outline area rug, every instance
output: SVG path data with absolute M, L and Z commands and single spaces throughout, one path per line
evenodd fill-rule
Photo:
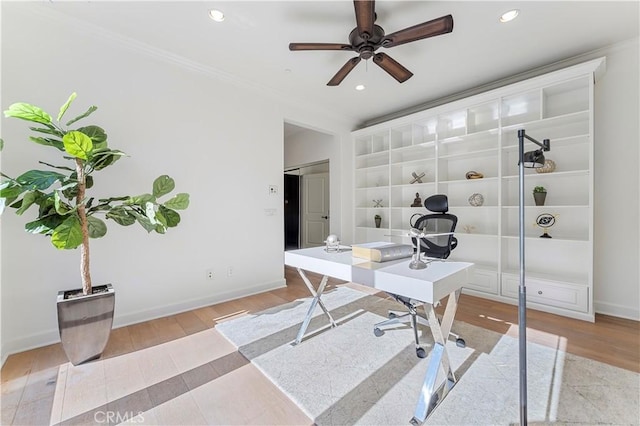
M 407 425 L 413 415 L 429 358 L 420 359 L 415 356 L 412 329 L 403 325 L 387 330 L 383 336 L 374 337 L 373 325 L 386 318 L 388 309 L 401 310 L 401 306 L 392 300 L 370 295 L 342 285 L 323 295 L 324 302 L 339 325 L 330 329 L 326 317 L 318 306 L 303 343 L 292 345 L 310 303 L 310 298 L 302 299 L 252 315 L 221 323 L 215 327 L 318 425 Z M 528 365 L 528 421 L 533 424 L 639 424 L 640 376 L 636 373 L 563 352 L 560 338 L 558 348 L 529 343 L 527 351 Z M 512 425 L 520 422 L 518 340 L 455 320 L 452 331 L 466 339 L 466 348 L 459 348 L 451 338 L 447 348 L 458 383 L 427 420 L 425 424 L 444 425 Z M 421 339 L 428 351 L 433 342 L 429 329 L 423 328 Z

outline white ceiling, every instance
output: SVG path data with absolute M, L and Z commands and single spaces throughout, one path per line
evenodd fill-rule
M 380 1 L 376 3 L 377 23 L 389 33 L 448 14 L 454 15 L 454 29 L 452 33 L 382 50 L 415 74 L 402 85 L 370 61 L 362 61 L 337 88 L 325 84 L 354 53 L 338 51 L 289 52 L 288 42 L 319 42 L 348 43 L 347 35 L 356 26 L 352 1 L 219 1 L 66 2 L 58 1 L 42 2 L 38 6 L 81 20 L 98 32 L 123 39 L 132 39 L 140 46 L 146 45 L 156 52 L 163 51 L 187 64 L 194 65 L 235 82 L 264 90 L 293 102 L 309 104 L 338 114 L 358 123 L 417 105 L 638 36 L 639 32 L 639 1 L 559 1 L 497 2 L 475 1 Z M 501 13 L 513 8 L 520 9 L 520 17 L 505 25 L 497 21 Z M 223 23 L 212 22 L 206 14 L 213 7 L 223 10 L 227 17 Z M 353 90 L 356 84 L 365 84 L 367 89 L 361 92 Z

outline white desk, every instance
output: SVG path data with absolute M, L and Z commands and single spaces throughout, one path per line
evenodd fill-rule
M 313 296 L 313 300 L 296 338 L 296 344 L 300 343 L 316 308 L 319 304 L 335 328 L 335 322 L 322 302 L 321 297 L 329 276 L 340 279 L 369 286 L 379 290 L 408 297 L 424 303 L 424 306 L 434 340 L 432 353 L 414 415 L 410 422 L 415 425 L 422 424 L 433 410 L 444 398 L 457 382 L 451 367 L 446 348 L 446 343 L 453 321 L 461 288 L 470 280 L 473 264 L 466 262 L 436 261 L 430 263 L 426 269 L 414 270 L 408 267 L 410 259 L 381 263 L 376 263 L 353 257 L 350 251 L 327 253 L 323 246 L 285 252 L 285 264 L 296 268 Z M 435 313 L 434 304 L 449 295 L 443 318 L 439 319 Z M 324 275 L 316 291 L 304 272 L 309 271 Z M 439 388 L 435 389 L 437 376 L 441 367 L 447 378 Z

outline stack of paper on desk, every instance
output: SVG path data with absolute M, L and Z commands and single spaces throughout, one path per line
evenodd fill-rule
M 356 244 L 352 245 L 352 253 L 354 257 L 361 258 L 376 262 L 382 262 L 411 257 L 414 252 L 413 246 L 411 245 L 386 242 L 373 242 L 371 243 Z

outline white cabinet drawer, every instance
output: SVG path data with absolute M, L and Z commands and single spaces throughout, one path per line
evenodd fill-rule
M 585 285 L 563 282 L 543 280 L 543 279 L 525 277 L 527 300 L 536 303 L 582 312 L 588 312 L 588 287 Z M 515 298 L 519 298 L 519 276 L 507 274 L 503 274 L 502 281 L 502 295 Z
M 463 287 L 470 289 L 487 293 L 498 294 L 498 275 L 496 271 L 486 270 L 476 267 L 469 283 L 468 283 Z

